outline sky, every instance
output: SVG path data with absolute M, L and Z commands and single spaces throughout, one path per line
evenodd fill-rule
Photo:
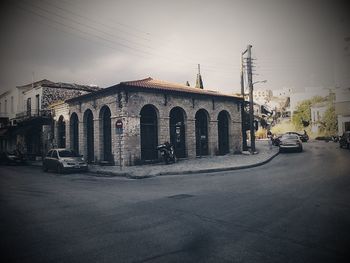
M 286 87 L 301 90 L 306 87 L 319 87 L 350 86 L 350 23 L 346 1 L 328 0 L 218 0 L 214 1 L 202 0 L 84 0 L 7 0 L 1 1 L 0 16 L 0 57 L 0 93 L 19 86 L 43 79 L 59 82 L 97 85 L 103 88 L 125 81 L 150 77 L 183 84 L 187 81 L 194 87 L 197 71 L 197 64 L 201 64 L 201 72 L 205 88 L 225 93 L 240 92 L 240 63 L 241 53 L 246 50 L 248 44 L 252 46 L 252 55 L 254 59 L 254 70 L 253 81 L 267 80 L 267 83 L 258 83 L 254 86 L 274 90 Z

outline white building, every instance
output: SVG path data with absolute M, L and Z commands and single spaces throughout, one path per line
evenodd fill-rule
M 275 90 L 272 91 L 273 96 L 276 97 L 291 97 L 289 96 L 293 93 L 293 89 L 289 87 L 283 87 L 283 88 Z
M 335 111 L 337 116 L 338 124 L 338 135 L 342 135 L 344 131 L 350 131 L 350 88 L 336 88 L 335 91 Z
M 259 103 L 265 103 L 265 102 L 270 100 L 272 96 L 272 91 L 268 89 L 260 88 L 254 88 L 253 93 L 253 97 L 255 102 L 256 101 Z
M 310 108 L 311 112 L 311 131 L 316 134 L 318 134 L 322 125 L 321 122 L 328 107 L 328 106 L 327 102 L 321 102 L 323 103 L 318 103 L 314 105 Z
M 316 96 L 325 97 L 329 95 L 330 91 L 330 89 L 327 89 L 319 87 L 313 87 L 309 88 L 305 88 L 305 91 L 292 93 L 290 96 L 290 111 L 292 116 L 294 111 L 295 112 L 300 102 L 310 99 Z
M 99 88 L 89 86 L 64 83 L 56 83 L 45 79 L 22 86 L 18 86 L 0 95 L 0 151 L 9 151 L 13 150 L 17 147 L 25 153 L 34 157 L 39 156 L 43 153 L 48 146 L 44 143 L 48 137 L 52 137 L 53 132 L 51 128 L 52 124 L 52 120 L 50 104 L 70 98 L 71 98 L 98 90 Z

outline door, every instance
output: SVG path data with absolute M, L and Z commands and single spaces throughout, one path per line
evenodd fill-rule
M 158 141 L 157 113 L 153 105 L 147 105 L 142 108 L 140 113 L 141 117 L 140 118 L 141 140 L 141 160 L 153 160 L 157 159 L 158 155 L 156 147 L 157 147 Z
M 185 124 L 184 111 L 181 107 L 176 107 L 171 110 L 170 115 L 170 136 L 171 142 L 174 146 L 176 157 L 181 158 L 186 157 L 186 145 L 185 128 Z

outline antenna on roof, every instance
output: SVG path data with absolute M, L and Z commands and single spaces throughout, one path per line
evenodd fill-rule
M 32 71 L 32 90 L 34 87 L 34 71 Z
M 196 82 L 196 86 L 194 87 L 201 89 L 205 88 L 203 87 L 203 83 L 202 78 L 200 72 L 200 64 L 198 64 L 198 72 Z

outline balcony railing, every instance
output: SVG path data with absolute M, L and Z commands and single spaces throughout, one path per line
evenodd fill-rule
M 51 110 L 31 110 L 27 111 L 24 111 L 16 114 L 16 118 L 18 121 L 32 118 L 45 117 L 50 117 L 51 115 Z

